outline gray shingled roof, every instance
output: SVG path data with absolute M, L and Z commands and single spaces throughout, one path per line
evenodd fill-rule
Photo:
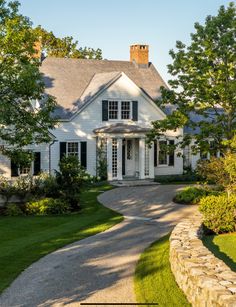
M 139 67 L 134 63 L 127 61 L 94 60 L 82 59 L 72 59 L 47 57 L 42 63 L 40 70 L 43 75 L 46 88 L 46 93 L 55 96 L 59 106 L 55 112 L 55 115 L 62 119 L 68 119 L 95 95 L 106 86 L 115 79 L 123 72 L 139 87 L 149 95 L 155 101 L 160 95 L 160 86 L 167 86 L 151 62 L 148 67 Z
M 108 126 L 101 127 L 93 130 L 94 133 L 146 133 L 150 131 L 150 128 L 141 127 L 136 125 L 126 124 L 119 123 L 115 124 Z

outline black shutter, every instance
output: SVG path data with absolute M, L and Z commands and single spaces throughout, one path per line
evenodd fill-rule
M 35 152 L 34 155 L 34 175 L 38 175 L 40 173 L 41 169 L 41 153 L 39 152 Z
M 15 162 L 11 161 L 11 177 L 17 177 L 19 175 L 18 172 L 18 166 Z
M 155 139 L 154 144 L 154 167 L 157 167 L 157 142 Z
M 102 103 L 102 121 L 108 121 L 108 102 L 107 100 L 103 100 Z
M 138 121 L 138 101 L 132 101 L 132 114 L 133 112 L 132 116 L 132 120 L 134 121 Z
M 174 149 L 171 149 L 169 155 L 169 166 L 174 166 L 174 159 L 175 153 Z M 174 144 L 174 140 L 170 140 L 169 142 L 170 143 L 168 144 L 173 146 Z
M 60 161 L 62 159 L 65 154 L 66 156 L 66 144 L 68 143 L 64 142 L 60 142 Z
M 81 142 L 80 145 L 81 149 L 80 147 L 80 162 L 82 166 L 86 169 L 87 167 L 87 142 Z

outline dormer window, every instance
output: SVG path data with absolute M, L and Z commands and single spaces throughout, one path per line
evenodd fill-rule
M 118 101 L 109 101 L 109 105 L 108 112 L 109 119 L 118 119 Z
M 138 121 L 138 101 L 120 100 L 103 100 L 102 103 L 102 121 L 107 121 L 112 120 L 110 121 L 117 120 L 127 120 Z
M 122 101 L 121 104 L 121 119 L 130 119 L 131 108 L 130 107 L 130 101 Z

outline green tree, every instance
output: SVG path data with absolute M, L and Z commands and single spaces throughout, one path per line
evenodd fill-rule
M 34 30 L 36 34 L 41 41 L 42 46 L 42 50 L 45 56 L 62 57 L 70 58 L 93 59 L 98 59 L 98 60 L 102 59 L 102 52 L 100 48 L 96 49 L 86 47 L 82 48 L 82 47 L 78 48 L 78 41 L 74 41 L 72 36 L 68 36 L 61 38 L 56 37 L 53 32 L 49 32 L 38 25 Z
M 40 143 L 49 142 L 51 137 L 48 131 L 54 127 L 55 121 L 50 116 L 54 109 L 56 104 L 54 98 L 50 96 L 45 96 L 44 91 L 44 84 L 39 69 L 40 63 L 36 56 L 35 45 L 37 38 L 32 28 L 32 25 L 29 19 L 19 13 L 19 2 L 15 1 L 7 3 L 3 0 L 0 0 L 0 139 L 5 142 L 4 147 L 1 147 L 1 152 L 11 157 L 16 161 L 28 159 L 33 157 L 29 153 L 24 151 L 22 147 L 35 143 Z M 40 107 L 35 104 L 36 101 L 40 102 Z
M 170 103 L 175 110 L 162 121 L 157 121 L 153 122 L 153 128 L 149 135 L 149 141 L 162 134 L 167 130 L 177 129 L 185 125 L 193 129 L 199 127 L 200 131 L 194 137 L 190 134 L 186 133 L 183 140 L 179 142 L 183 147 L 191 143 L 194 138 L 193 150 L 210 151 L 209 139 L 214 140 L 215 147 L 214 150 L 224 150 L 229 147 L 226 143 L 222 144 L 222 139 L 231 140 L 236 131 L 236 32 L 236 9 L 234 4 L 230 3 L 228 7 L 221 6 L 217 16 L 207 16 L 204 26 L 195 22 L 195 33 L 191 34 L 191 44 L 188 46 L 179 41 L 176 42 L 176 50 L 171 50 L 170 54 L 173 60 L 172 64 L 168 66 L 168 71 L 174 78 L 168 82 L 172 89 L 162 88 L 162 97 L 157 103 L 161 108 L 165 108 Z M 193 121 L 193 116 L 198 116 L 199 122 Z
M 197 172 L 206 179 L 211 182 L 215 182 L 217 185 L 222 186 L 227 193 L 229 199 L 231 193 L 236 191 L 236 136 L 234 136 L 231 141 L 228 145 L 230 149 L 226 152 L 224 156 L 219 158 L 213 157 L 209 160 L 200 161 L 197 168 Z

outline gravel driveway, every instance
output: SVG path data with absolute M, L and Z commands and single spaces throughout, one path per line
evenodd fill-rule
M 56 251 L 44 257 L 25 270 L 0 297 L 0 307 L 29 306 L 80 306 L 80 303 L 135 303 L 135 297 L 133 287 L 133 279 L 136 263 L 142 251 L 154 241 L 171 231 L 174 225 L 182 219 L 193 214 L 197 211 L 195 206 L 185 206 L 172 203 L 172 197 L 181 186 L 172 185 L 133 187 L 122 187 L 104 193 L 99 196 L 99 201 L 108 207 L 120 212 L 125 216 L 125 220 L 107 231 L 74 243 Z

